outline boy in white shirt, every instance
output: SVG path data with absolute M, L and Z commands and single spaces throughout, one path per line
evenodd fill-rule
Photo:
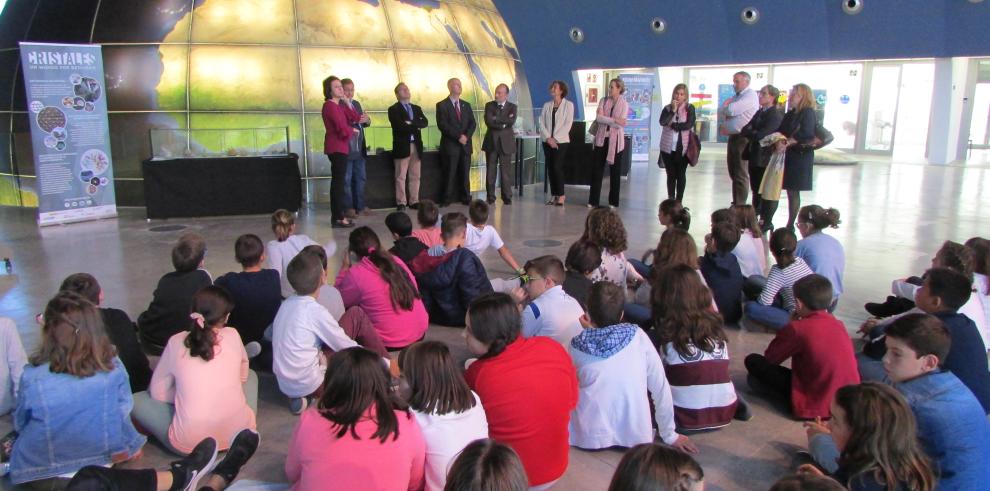
M 583 330 L 579 320 L 584 314 L 584 310 L 578 302 L 564 291 L 562 286 L 565 276 L 564 266 L 561 260 L 551 255 L 545 255 L 527 262 L 524 267 L 526 281 L 517 295 L 524 293 L 531 301 L 522 311 L 522 333 L 523 337 L 543 336 L 550 337 L 562 344 L 565 350 L 569 348 L 571 339 Z
M 483 252 L 490 247 L 496 249 L 505 263 L 511 267 L 514 272 L 524 273 L 494 227 L 486 225 L 489 215 L 489 204 L 482 200 L 474 200 L 469 207 L 469 214 L 470 222 L 467 229 L 464 247 L 470 250 L 480 257 Z
M 650 402 L 647 393 L 652 397 L 656 410 L 655 418 L 661 440 L 665 443 L 688 453 L 698 453 L 691 439 L 676 432 L 671 387 L 667 381 L 659 354 L 646 334 L 636 325 L 622 322 L 625 297 L 623 289 L 611 282 L 603 281 L 593 285 L 588 301 L 588 312 L 581 320 L 584 330 L 571 340 L 569 352 L 575 364 L 580 388 L 578 404 L 572 414 L 569 426 L 569 444 L 584 449 L 599 449 L 614 446 L 632 447 L 638 444 L 654 442 L 654 433 L 650 420 Z
M 296 292 L 282 303 L 273 322 L 273 368 L 280 390 L 290 398 L 290 409 L 295 414 L 300 414 L 309 404 L 309 397 L 317 396 L 323 383 L 326 369 L 326 355 L 323 351 L 326 347 L 333 351 L 338 351 L 356 346 L 362 346 L 383 356 L 383 361 L 396 374 L 398 368 L 389 360 L 385 348 L 365 313 L 358 306 L 348 309 L 338 323 L 326 308 L 317 302 L 321 285 L 326 284 L 326 273 L 318 256 L 312 252 L 302 251 L 290 261 L 286 270 L 287 279 Z

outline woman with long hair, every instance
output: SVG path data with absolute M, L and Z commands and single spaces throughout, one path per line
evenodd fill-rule
M 780 124 L 778 131 L 788 139 L 777 143 L 773 151 L 785 154 L 783 183 L 782 188 L 787 191 L 788 205 L 788 221 L 786 227 L 793 231 L 800 207 L 800 192 L 812 190 L 813 182 L 814 145 L 817 121 L 816 110 L 817 106 L 811 88 L 805 84 L 795 84 L 788 95 L 788 110 Z M 761 213 L 765 230 L 773 230 L 772 219 L 778 205 L 778 201 L 764 200 L 764 209 Z
M 214 438 L 222 451 L 242 429 L 256 429 L 258 378 L 248 367 L 248 357 L 238 331 L 226 324 L 234 304 L 233 297 L 222 287 L 208 286 L 199 290 L 193 297 L 188 330 L 171 336 L 154 371 L 148 391 L 135 394 L 134 420 L 170 450 L 181 455 L 189 454 L 200 441 L 208 437 Z
M 547 168 L 551 199 L 545 203 L 549 205 L 563 206 L 566 201 L 564 175 L 564 165 L 569 145 L 569 134 L 573 121 L 575 111 L 573 103 L 566 99 L 568 87 L 565 81 L 555 80 L 550 84 L 549 91 L 551 98 L 542 108 L 539 121 L 539 130 L 542 141 Z
M 672 92 L 670 103 L 664 107 L 660 115 L 659 122 L 661 127 L 660 156 L 660 162 L 666 171 L 667 197 L 682 202 L 686 183 L 686 172 L 689 162 L 686 154 L 690 135 L 695 123 L 695 107 L 688 102 L 688 90 L 686 84 L 680 83 L 675 86 Z
M 405 405 L 391 389 L 389 373 L 378 355 L 359 346 L 335 352 L 328 360 L 322 395 L 316 404 L 303 412 L 291 438 L 285 464 L 285 473 L 295 490 L 325 489 L 330 484 L 337 489 L 422 489 L 424 482 L 424 469 L 426 446 L 419 425 Z
M 784 116 L 779 100 L 780 90 L 772 85 L 766 85 L 759 90 L 758 97 L 760 107 L 750 120 L 739 133 L 750 141 L 743 153 L 748 162 L 750 185 L 753 197 L 753 206 L 758 214 L 761 209 L 761 199 L 759 191 L 763 177 L 771 152 L 762 148 L 759 143 L 763 138 L 777 131 Z
M 335 283 L 347 308 L 360 307 L 367 315 L 386 348 L 390 350 L 399 350 L 423 338 L 428 327 L 429 319 L 414 276 L 406 264 L 383 248 L 377 235 L 370 227 L 362 226 L 352 231 L 349 237 L 348 254 L 343 255 L 343 262 Z
M 825 425 L 819 422 L 805 423 L 810 443 L 819 438 L 830 438 L 839 450 L 838 468 L 832 476 L 852 491 L 880 490 L 930 491 L 936 488 L 936 481 L 929 459 L 922 450 L 918 438 L 916 421 L 911 408 L 901 394 L 886 384 L 867 382 L 857 385 L 847 385 L 836 392 L 831 405 L 831 420 Z M 800 470 L 821 474 L 817 467 L 806 464 Z
M 345 177 L 350 140 L 354 137 L 356 131 L 352 126 L 361 123 L 360 116 L 344 100 L 345 94 L 341 80 L 335 76 L 330 76 L 323 81 L 323 92 L 325 99 L 322 109 L 322 117 L 325 127 L 324 151 L 330 162 L 332 179 L 331 184 L 331 202 L 332 228 L 348 228 L 354 226 L 353 222 L 349 221 L 345 215 L 347 205 L 345 202 L 346 196 Z
M 608 96 L 602 99 L 599 103 L 596 114 L 597 130 L 593 136 L 594 161 L 592 165 L 591 188 L 589 195 L 588 207 L 593 208 L 599 206 L 602 182 L 607 168 L 610 182 L 608 201 L 610 207 L 619 207 L 622 162 L 625 149 L 624 136 L 624 129 L 627 123 L 628 111 L 628 105 L 623 96 L 625 91 L 624 82 L 619 78 L 614 78 L 609 81 L 608 88 Z

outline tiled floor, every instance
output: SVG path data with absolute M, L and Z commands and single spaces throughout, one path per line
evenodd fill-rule
M 816 168 L 816 191 L 805 193 L 804 202 L 836 207 L 842 212 L 843 222 L 839 230 L 829 231 L 843 242 L 847 251 L 846 290 L 837 313 L 852 331 L 866 316 L 862 303 L 886 296 L 891 278 L 921 272 L 928 264 L 931 253 L 946 239 L 962 241 L 974 235 L 987 234 L 990 216 L 980 214 L 990 200 L 990 169 L 980 167 L 901 165 L 869 162 L 855 166 Z M 180 232 L 150 232 L 163 222 L 146 223 L 142 209 L 122 209 L 120 219 L 37 229 L 33 210 L 0 207 L 0 257 L 11 256 L 16 276 L 0 276 L 0 314 L 15 319 L 30 350 L 38 339 L 33 319 L 67 274 L 84 271 L 95 274 L 105 288 L 106 305 L 121 308 L 135 318 L 147 305 L 159 276 L 171 269 L 167 251 Z M 704 467 L 708 489 L 764 489 L 797 465 L 796 451 L 804 444 L 803 428 L 770 403 L 749 394 L 741 361 L 746 353 L 764 350 L 770 335 L 731 330 L 732 374 L 738 388 L 754 405 L 755 419 L 692 437 L 701 449 L 698 459 Z M 569 188 L 569 206 L 545 208 L 540 188 L 533 186 L 510 207 L 498 205 L 491 219 L 519 261 L 549 253 L 563 256 L 569 244 L 580 235 L 586 211 L 587 188 Z M 664 176 L 654 165 L 642 163 L 633 168 L 632 178 L 624 182 L 621 212 L 629 232 L 630 254 L 636 256 L 655 245 L 661 231 L 655 217 L 657 203 L 665 197 Z M 283 482 L 282 466 L 287 442 L 295 421 L 270 376 L 262 376 L 259 423 L 263 441 L 259 453 L 244 470 L 241 477 Z M 213 275 L 236 269 L 232 246 L 237 234 L 251 232 L 270 238 L 268 216 L 171 220 L 167 224 L 181 224 L 206 236 L 210 248 L 206 263 Z M 729 183 L 722 158 L 712 151 L 697 168 L 689 169 L 686 204 L 694 213 L 693 233 L 699 241 L 707 230 L 709 213 L 730 203 Z M 618 451 L 587 452 L 572 449 L 569 469 L 555 490 L 604 490 L 621 455 Z M 328 211 L 321 209 L 302 212 L 300 230 L 322 243 L 332 239 L 344 245 L 347 231 L 330 230 Z M 432 326 L 427 337 L 448 342 L 460 358 L 467 356 L 458 330 Z M 140 465 L 161 467 L 171 459 L 158 446 L 149 443 Z M 509 270 L 493 251 L 483 258 L 491 276 L 508 276 Z M 383 211 L 362 220 L 386 237 Z M 524 241 L 538 238 L 560 241 L 560 246 L 545 248 L 525 246 Z M 10 417 L 0 418 L 0 435 L 10 428 Z M 786 207 L 783 202 L 776 223 L 783 223 Z M 9 481 L 2 479 L 0 489 L 11 488 Z

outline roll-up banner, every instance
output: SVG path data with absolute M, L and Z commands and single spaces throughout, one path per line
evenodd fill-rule
M 649 159 L 650 138 L 651 108 L 655 78 L 652 74 L 629 74 L 623 73 L 618 76 L 623 81 L 625 88 L 624 98 L 627 102 L 629 109 L 625 134 L 632 136 L 632 161 L 644 161 Z
M 39 192 L 39 225 L 43 226 L 117 216 L 109 135 L 101 45 L 46 44 L 21 42 L 20 51 L 26 89 L 35 166 Z

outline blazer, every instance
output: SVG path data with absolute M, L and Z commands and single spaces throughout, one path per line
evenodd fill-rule
M 748 161 L 758 163 L 762 166 L 762 148 L 759 143 L 763 138 L 777 131 L 783 119 L 784 115 L 783 111 L 778 107 L 774 106 L 769 108 L 761 108 L 755 113 L 750 122 L 745 125 L 740 132 L 740 135 L 749 139 L 748 148 Z M 772 151 L 768 149 L 767 158 Z
M 502 155 L 511 155 L 515 153 L 515 136 L 513 130 L 518 110 L 516 104 L 506 101 L 500 111 L 497 101 L 491 101 L 485 104 L 484 119 L 488 130 L 484 137 L 482 150 L 486 152 L 500 151 Z
M 570 101 L 563 98 L 556 114 L 556 125 L 553 125 L 553 100 L 549 101 L 543 106 L 539 120 L 539 128 L 541 139 L 544 141 L 552 137 L 559 143 L 569 143 L 569 132 L 573 123 L 574 113 L 574 104 Z
M 349 154 L 349 142 L 354 135 L 351 125 L 358 122 L 359 117 L 355 111 L 345 104 L 339 104 L 327 99 L 324 103 L 322 110 L 322 117 L 326 130 L 324 144 L 324 153 L 329 154 L 336 153 Z
M 353 128 L 358 130 L 360 132 L 353 136 L 349 143 L 350 155 L 355 155 L 359 153 L 363 157 L 367 157 L 367 142 L 365 138 L 365 128 L 370 126 L 370 122 L 366 123 L 355 122 L 351 124 Z M 357 116 L 359 117 L 364 114 L 364 110 L 358 100 L 351 100 L 351 105 Z
M 388 117 L 392 131 L 393 146 L 392 153 L 392 159 L 402 159 L 410 156 L 409 146 L 405 143 L 412 141 L 416 146 L 418 154 L 422 155 L 423 149 L 421 130 L 427 127 L 429 123 L 420 106 L 409 103 L 414 117 L 410 120 L 409 116 L 401 102 L 397 102 L 388 108 Z
M 458 101 L 461 116 L 458 120 L 455 108 L 449 98 L 445 98 L 436 104 L 437 126 L 441 133 L 440 150 L 451 152 L 459 151 L 462 147 L 458 140 L 461 135 L 467 135 L 467 141 L 463 148 L 469 154 L 473 152 L 472 137 L 477 125 L 470 104 L 462 99 Z

